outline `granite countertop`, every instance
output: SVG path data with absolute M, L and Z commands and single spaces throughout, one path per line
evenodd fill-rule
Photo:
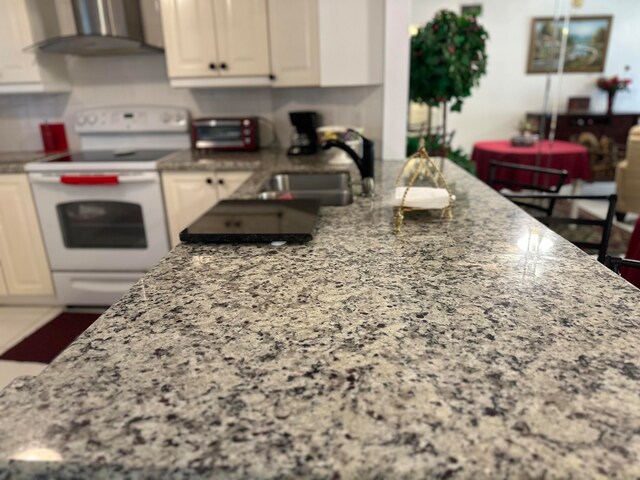
M 408 214 L 402 236 L 393 235 L 391 193 L 400 162 L 384 162 L 377 171 L 377 198 L 359 198 L 351 206 L 322 208 L 315 240 L 304 245 L 179 245 L 36 378 L 16 380 L 0 394 L 0 477 L 151 478 L 637 478 L 640 474 L 640 292 L 462 170 L 448 163 L 444 171 L 458 199 L 450 222 L 429 214 Z M 255 195 L 256 180 L 247 181 L 237 196 Z M 10 461 L 14 458 L 38 458 L 47 462 Z
M 277 171 L 313 171 L 346 170 L 353 172 L 354 179 L 359 180 L 359 175 L 354 162 L 346 157 L 342 152 L 336 149 L 312 155 L 295 157 L 287 155 L 285 151 L 274 149 L 263 149 L 255 152 L 224 152 L 209 154 L 204 154 L 191 150 L 183 150 L 170 155 L 160 160 L 157 165 L 158 171 L 250 171 L 260 174 L 260 180 L 264 175 L 268 176 Z M 255 195 L 255 190 L 250 193 Z
M 24 167 L 27 163 L 44 160 L 48 158 L 53 158 L 61 154 L 52 154 L 39 151 L 0 151 L 0 174 L 8 174 L 23 173 L 25 172 Z
M 158 170 L 163 171 L 202 171 L 225 170 L 257 170 L 261 169 L 263 163 L 273 162 L 274 159 L 284 155 L 284 154 L 276 150 L 263 149 L 253 152 L 223 152 L 208 154 L 202 154 L 192 150 L 183 150 L 170 155 L 160 160 L 157 166 Z

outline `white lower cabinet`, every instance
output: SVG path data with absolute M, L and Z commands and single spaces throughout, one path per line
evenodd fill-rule
M 224 200 L 230 196 L 251 176 L 251 172 L 226 172 L 222 173 L 216 173 L 219 196 L 218 201 Z
M 5 280 L 4 279 L 4 274 L 3 274 L 1 266 L 0 267 L 0 298 L 8 296 L 8 292 Z
M 0 174 L 0 263 L 1 267 L 0 294 L 5 297 L 36 296 L 52 296 L 54 292 L 51 274 L 28 180 L 26 174 Z
M 163 172 L 162 181 L 170 240 L 172 247 L 180 243 L 179 233 L 217 203 L 231 195 L 241 184 L 249 178 L 252 172 L 223 172 L 219 173 L 207 172 Z

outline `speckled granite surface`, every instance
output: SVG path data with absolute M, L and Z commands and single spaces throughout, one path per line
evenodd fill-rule
M 79 478 L 635 478 L 640 476 L 640 292 L 455 166 L 447 165 L 446 174 L 459 199 L 451 222 L 430 215 L 408 216 L 402 237 L 393 235 L 390 193 L 400 163 L 388 162 L 378 172 L 378 197 L 322 210 L 317 236 L 308 244 L 282 247 L 241 245 L 178 246 L 37 378 L 15 381 L 0 394 L 0 478 L 60 477 Z M 56 462 L 9 462 L 37 448 L 61 459 Z M 250 195 L 258 181 L 248 181 L 238 195 Z
M 200 171 L 223 170 L 259 170 L 262 166 L 263 162 L 273 162 L 273 159 L 281 155 L 278 151 L 264 149 L 256 152 L 228 152 L 205 155 L 192 151 L 188 150 L 177 152 L 159 161 L 157 167 L 159 171 Z
M 229 152 L 206 155 L 200 154 L 193 151 L 179 151 L 159 161 L 157 167 L 159 171 L 222 171 L 251 171 L 255 173 L 234 197 L 254 197 L 259 188 L 267 181 L 274 172 L 282 172 L 301 171 L 305 172 L 340 171 L 350 171 L 354 181 L 360 181 L 359 173 L 354 163 L 336 149 L 314 155 L 295 157 L 288 157 L 284 151 L 264 149 L 257 152 Z
M 25 172 L 24 167 L 27 163 L 43 160 L 49 157 L 54 157 L 58 155 L 54 154 L 47 154 L 42 152 L 26 151 L 19 151 L 15 152 L 0 152 L 0 174 L 6 174 L 23 173 Z

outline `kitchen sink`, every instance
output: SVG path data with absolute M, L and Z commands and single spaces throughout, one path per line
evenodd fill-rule
M 349 173 L 339 172 L 337 173 L 284 173 L 275 175 L 263 185 L 258 195 L 258 199 L 317 199 L 321 205 L 341 206 L 351 204 L 353 200 Z

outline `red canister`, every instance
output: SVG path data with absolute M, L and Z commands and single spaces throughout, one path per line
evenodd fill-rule
M 68 151 L 68 143 L 64 123 L 45 123 L 40 124 L 40 128 L 43 146 L 45 153 L 51 153 L 64 152 Z

